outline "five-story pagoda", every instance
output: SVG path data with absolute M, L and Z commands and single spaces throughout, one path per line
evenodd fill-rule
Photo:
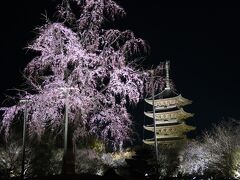
M 187 125 L 185 122 L 185 120 L 193 116 L 193 114 L 185 112 L 182 107 L 193 102 L 183 97 L 172 89 L 170 85 L 169 76 L 169 61 L 167 61 L 165 65 L 166 77 L 166 84 L 165 88 L 161 93 L 154 95 L 154 90 L 151 98 L 144 99 L 146 103 L 152 106 L 152 111 L 144 112 L 145 116 L 149 118 L 148 125 L 144 125 L 143 128 L 147 131 L 154 132 L 154 138 L 146 139 L 142 139 L 145 144 L 153 145 L 157 146 L 159 144 L 174 144 L 185 139 L 186 139 L 186 133 L 195 129 L 195 127 Z M 153 83 L 153 77 L 152 80 Z

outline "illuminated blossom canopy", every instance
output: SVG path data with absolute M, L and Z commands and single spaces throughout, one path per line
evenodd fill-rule
M 28 132 L 32 135 L 36 134 L 40 136 L 45 132 L 46 128 L 59 132 L 63 130 L 64 109 L 66 101 L 66 92 L 64 89 L 70 88 L 68 94 L 69 120 L 73 128 L 73 137 L 76 139 L 89 135 L 94 135 L 102 139 L 116 150 L 122 147 L 125 141 L 129 140 L 132 122 L 129 114 L 127 111 L 127 106 L 137 104 L 139 101 L 149 89 L 149 80 L 150 72 L 137 68 L 136 63 L 134 59 L 148 53 L 149 48 L 145 42 L 141 38 L 136 38 L 133 32 L 129 30 L 122 31 L 115 29 L 104 29 L 105 24 L 113 21 L 125 15 L 125 11 L 117 4 L 111 0 L 63 0 L 57 9 L 59 17 L 56 22 L 49 22 L 38 28 L 38 35 L 34 41 L 28 45 L 29 49 L 35 51 L 38 55 L 25 67 L 24 74 L 31 89 L 20 96 L 21 99 L 26 99 L 30 100 L 27 104 L 23 103 L 18 103 L 10 107 L 2 108 L 4 111 L 2 122 L 2 129 L 4 129 L 6 135 L 8 135 L 11 124 L 24 110 L 26 104 L 29 116 L 27 122 Z M 163 82 L 160 77 L 155 83 L 156 90 L 163 88 Z
M 213 127 L 210 133 L 204 132 L 202 139 L 200 139 L 188 142 L 187 146 L 184 148 L 180 154 L 181 156 L 180 168 L 179 169 L 182 174 L 193 175 L 200 174 L 205 175 L 210 174 L 214 174 L 218 176 L 223 178 L 236 177 L 239 179 L 239 170 L 240 158 L 239 153 L 240 147 L 239 136 L 240 124 L 238 121 L 229 118 L 228 121 L 223 121 Z

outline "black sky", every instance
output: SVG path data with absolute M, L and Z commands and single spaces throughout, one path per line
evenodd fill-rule
M 151 55 L 147 58 L 148 64 L 157 64 L 161 61 L 167 60 L 171 60 L 171 77 L 175 84 L 178 91 L 185 97 L 193 100 L 193 104 L 186 109 L 196 114 L 192 122 L 198 127 L 199 131 L 205 127 L 210 127 L 212 123 L 217 122 L 224 118 L 232 117 L 240 120 L 240 111 L 239 106 L 240 98 L 239 94 L 240 88 L 239 82 L 240 50 L 240 28 L 239 24 L 240 14 L 240 9 L 236 8 L 193 8 L 167 7 L 160 4 L 155 0 L 117 0 L 127 12 L 127 17 L 117 24 L 118 27 L 133 30 L 137 36 L 147 40 L 151 47 Z M 4 93 L 8 93 L 6 90 L 17 86 L 21 83 L 21 72 L 26 64 L 32 59 L 31 54 L 23 48 L 35 37 L 34 28 L 44 23 L 44 19 L 42 15 L 47 11 L 50 17 L 58 0 L 40 0 L 36 1 L 28 0 L 23 0 L 20 2 L 6 2 L 2 3 L 0 36 L 1 40 L 0 47 L 0 58 L 1 62 L 0 71 L 0 80 L 1 84 L 0 99 L 2 102 Z

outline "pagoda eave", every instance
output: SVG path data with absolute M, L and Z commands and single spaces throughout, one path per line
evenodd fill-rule
M 169 125 L 181 123 L 182 121 L 177 119 L 174 119 L 170 120 L 157 120 L 155 121 L 156 125 Z
M 164 107 L 167 108 L 171 106 L 175 106 L 175 107 L 177 106 L 178 107 L 187 105 L 192 103 L 192 101 L 185 98 L 181 96 L 181 94 L 175 97 L 167 98 L 155 99 L 154 102 L 154 106 L 160 107 Z M 145 99 L 145 102 L 151 105 L 153 105 L 153 103 L 151 99 Z
M 175 134 L 173 133 L 178 134 L 185 133 L 190 131 L 195 130 L 195 127 L 187 125 L 183 123 L 179 124 L 175 124 L 164 126 L 156 126 L 156 130 L 158 134 L 172 134 L 170 133 Z M 147 130 L 153 132 L 154 132 L 154 126 L 152 125 L 148 126 L 143 126 L 145 130 Z
M 181 109 L 173 111 L 163 112 L 156 112 L 155 115 L 155 120 L 166 120 L 179 119 L 179 120 L 183 119 L 187 119 L 194 116 L 194 114 L 185 112 L 182 108 Z M 151 112 L 144 112 L 145 115 L 150 118 L 153 118 L 153 113 Z
M 186 137 L 184 136 L 180 137 L 175 138 L 177 139 L 169 139 L 171 138 L 165 139 L 159 139 L 157 140 L 157 144 L 171 144 L 184 141 L 185 139 L 186 141 Z M 155 142 L 154 138 L 150 138 L 152 139 L 144 139 L 143 142 L 144 144 L 151 145 L 155 145 Z

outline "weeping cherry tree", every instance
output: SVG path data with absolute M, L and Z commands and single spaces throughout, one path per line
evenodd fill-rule
M 150 71 L 145 71 L 137 66 L 134 60 L 139 57 L 145 56 L 149 53 L 149 48 L 144 40 L 136 37 L 132 31 L 128 30 L 122 31 L 115 29 L 108 29 L 106 24 L 124 16 L 126 11 L 112 0 L 64 0 L 57 8 L 58 19 L 52 22 L 48 20 L 45 24 L 37 28 L 37 37 L 27 46 L 29 50 L 36 52 L 37 56 L 29 62 L 24 70 L 24 75 L 29 86 L 29 89 L 19 95 L 19 99 L 26 99 L 31 100 L 26 104 L 17 103 L 10 107 L 3 107 L 4 112 L 2 117 L 1 126 L 2 131 L 8 136 L 12 125 L 22 114 L 26 106 L 29 115 L 27 121 L 27 129 L 30 136 L 41 136 L 47 129 L 55 133 L 62 133 L 63 129 L 64 110 L 66 97 L 64 89 L 69 89 L 68 96 L 69 118 L 69 122 L 72 128 L 72 139 L 76 141 L 87 136 L 92 135 L 103 140 L 106 144 L 114 150 L 121 150 L 125 142 L 130 140 L 132 120 L 127 108 L 130 105 L 136 105 L 139 101 L 149 90 L 150 85 L 149 83 Z M 155 90 L 160 90 L 163 86 L 163 82 L 162 78 L 158 78 L 154 85 Z

